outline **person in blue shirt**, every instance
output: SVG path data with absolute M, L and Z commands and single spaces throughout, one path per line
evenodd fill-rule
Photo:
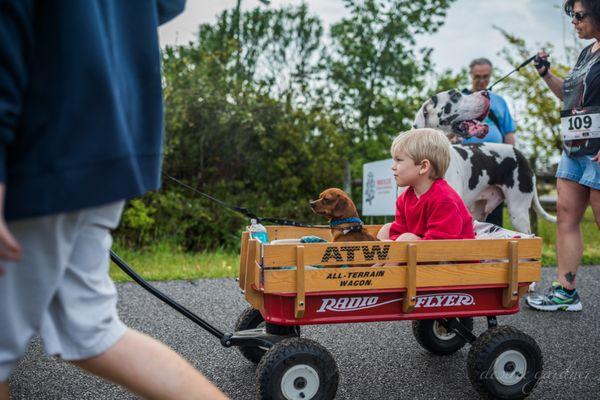
M 515 145 L 515 135 L 516 125 L 510 114 L 510 111 L 506 102 L 501 96 L 493 92 L 489 92 L 490 98 L 490 111 L 485 121 L 489 128 L 488 134 L 482 139 L 475 137 L 464 140 L 463 143 L 479 143 L 484 142 L 503 143 L 511 145 Z M 464 89 L 463 93 L 472 93 L 477 91 L 486 90 L 490 82 L 493 67 L 491 62 L 486 58 L 477 58 L 472 61 L 469 66 L 472 85 L 470 89 Z M 503 203 L 488 215 L 486 221 L 499 226 L 503 226 Z
M 179 355 L 155 339 L 127 327 L 120 320 L 116 309 L 117 292 L 108 274 L 112 231 L 118 224 L 125 200 L 159 187 L 163 123 L 158 26 L 183 11 L 185 0 L 0 0 L 0 400 L 9 400 L 8 379 L 25 352 L 32 337 L 40 334 L 46 351 L 90 372 L 124 386 L 144 398 L 175 399 L 225 399 L 224 395 Z

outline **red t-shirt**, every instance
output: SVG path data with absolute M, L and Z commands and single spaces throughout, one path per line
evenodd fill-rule
M 403 233 L 410 232 L 425 240 L 438 239 L 474 239 L 473 220 L 463 201 L 455 190 L 443 179 L 437 179 L 428 191 L 417 198 L 412 187 L 408 187 L 397 199 L 395 219 L 390 228 L 390 239 L 394 240 Z

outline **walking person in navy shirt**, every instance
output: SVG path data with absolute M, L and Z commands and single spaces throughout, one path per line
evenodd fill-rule
M 128 328 L 120 320 L 116 310 L 117 292 L 108 274 L 111 231 L 118 225 L 124 201 L 159 187 L 163 124 L 159 49 L 157 27 L 183 11 L 183 0 L 0 0 L 0 400 L 9 399 L 8 379 L 34 335 L 41 335 L 45 350 L 92 373 L 122 385 L 145 398 L 166 399 L 224 399 L 224 395 L 176 353 L 155 339 Z

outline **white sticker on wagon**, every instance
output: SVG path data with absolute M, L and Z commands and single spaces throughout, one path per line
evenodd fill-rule
M 346 312 L 367 309 L 377 307 L 388 304 L 401 301 L 402 298 L 393 299 L 379 303 L 379 296 L 365 296 L 362 297 L 323 298 L 321 306 L 316 312 L 323 312 L 327 311 L 338 312 Z M 448 307 L 464 306 L 475 305 L 475 300 L 472 295 L 465 293 L 440 293 L 434 294 L 416 296 L 416 301 L 415 308 Z
M 318 312 L 332 311 L 335 312 L 346 312 L 378 307 L 387 304 L 401 301 L 401 298 L 394 299 L 379 303 L 378 304 L 379 296 L 372 296 L 370 297 L 352 297 L 330 298 L 323 298 L 321 306 L 317 311 Z
M 472 295 L 465 293 L 437 293 L 439 294 L 420 295 L 416 297 L 416 301 L 415 308 L 447 307 L 475 305 L 475 300 Z

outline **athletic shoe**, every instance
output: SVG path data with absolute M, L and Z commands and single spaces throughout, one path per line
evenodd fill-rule
M 536 310 L 547 311 L 582 311 L 582 304 L 576 290 L 571 294 L 568 294 L 566 290 L 557 282 L 553 282 L 551 287 L 546 295 L 528 296 L 526 299 L 526 304 L 531 308 Z

